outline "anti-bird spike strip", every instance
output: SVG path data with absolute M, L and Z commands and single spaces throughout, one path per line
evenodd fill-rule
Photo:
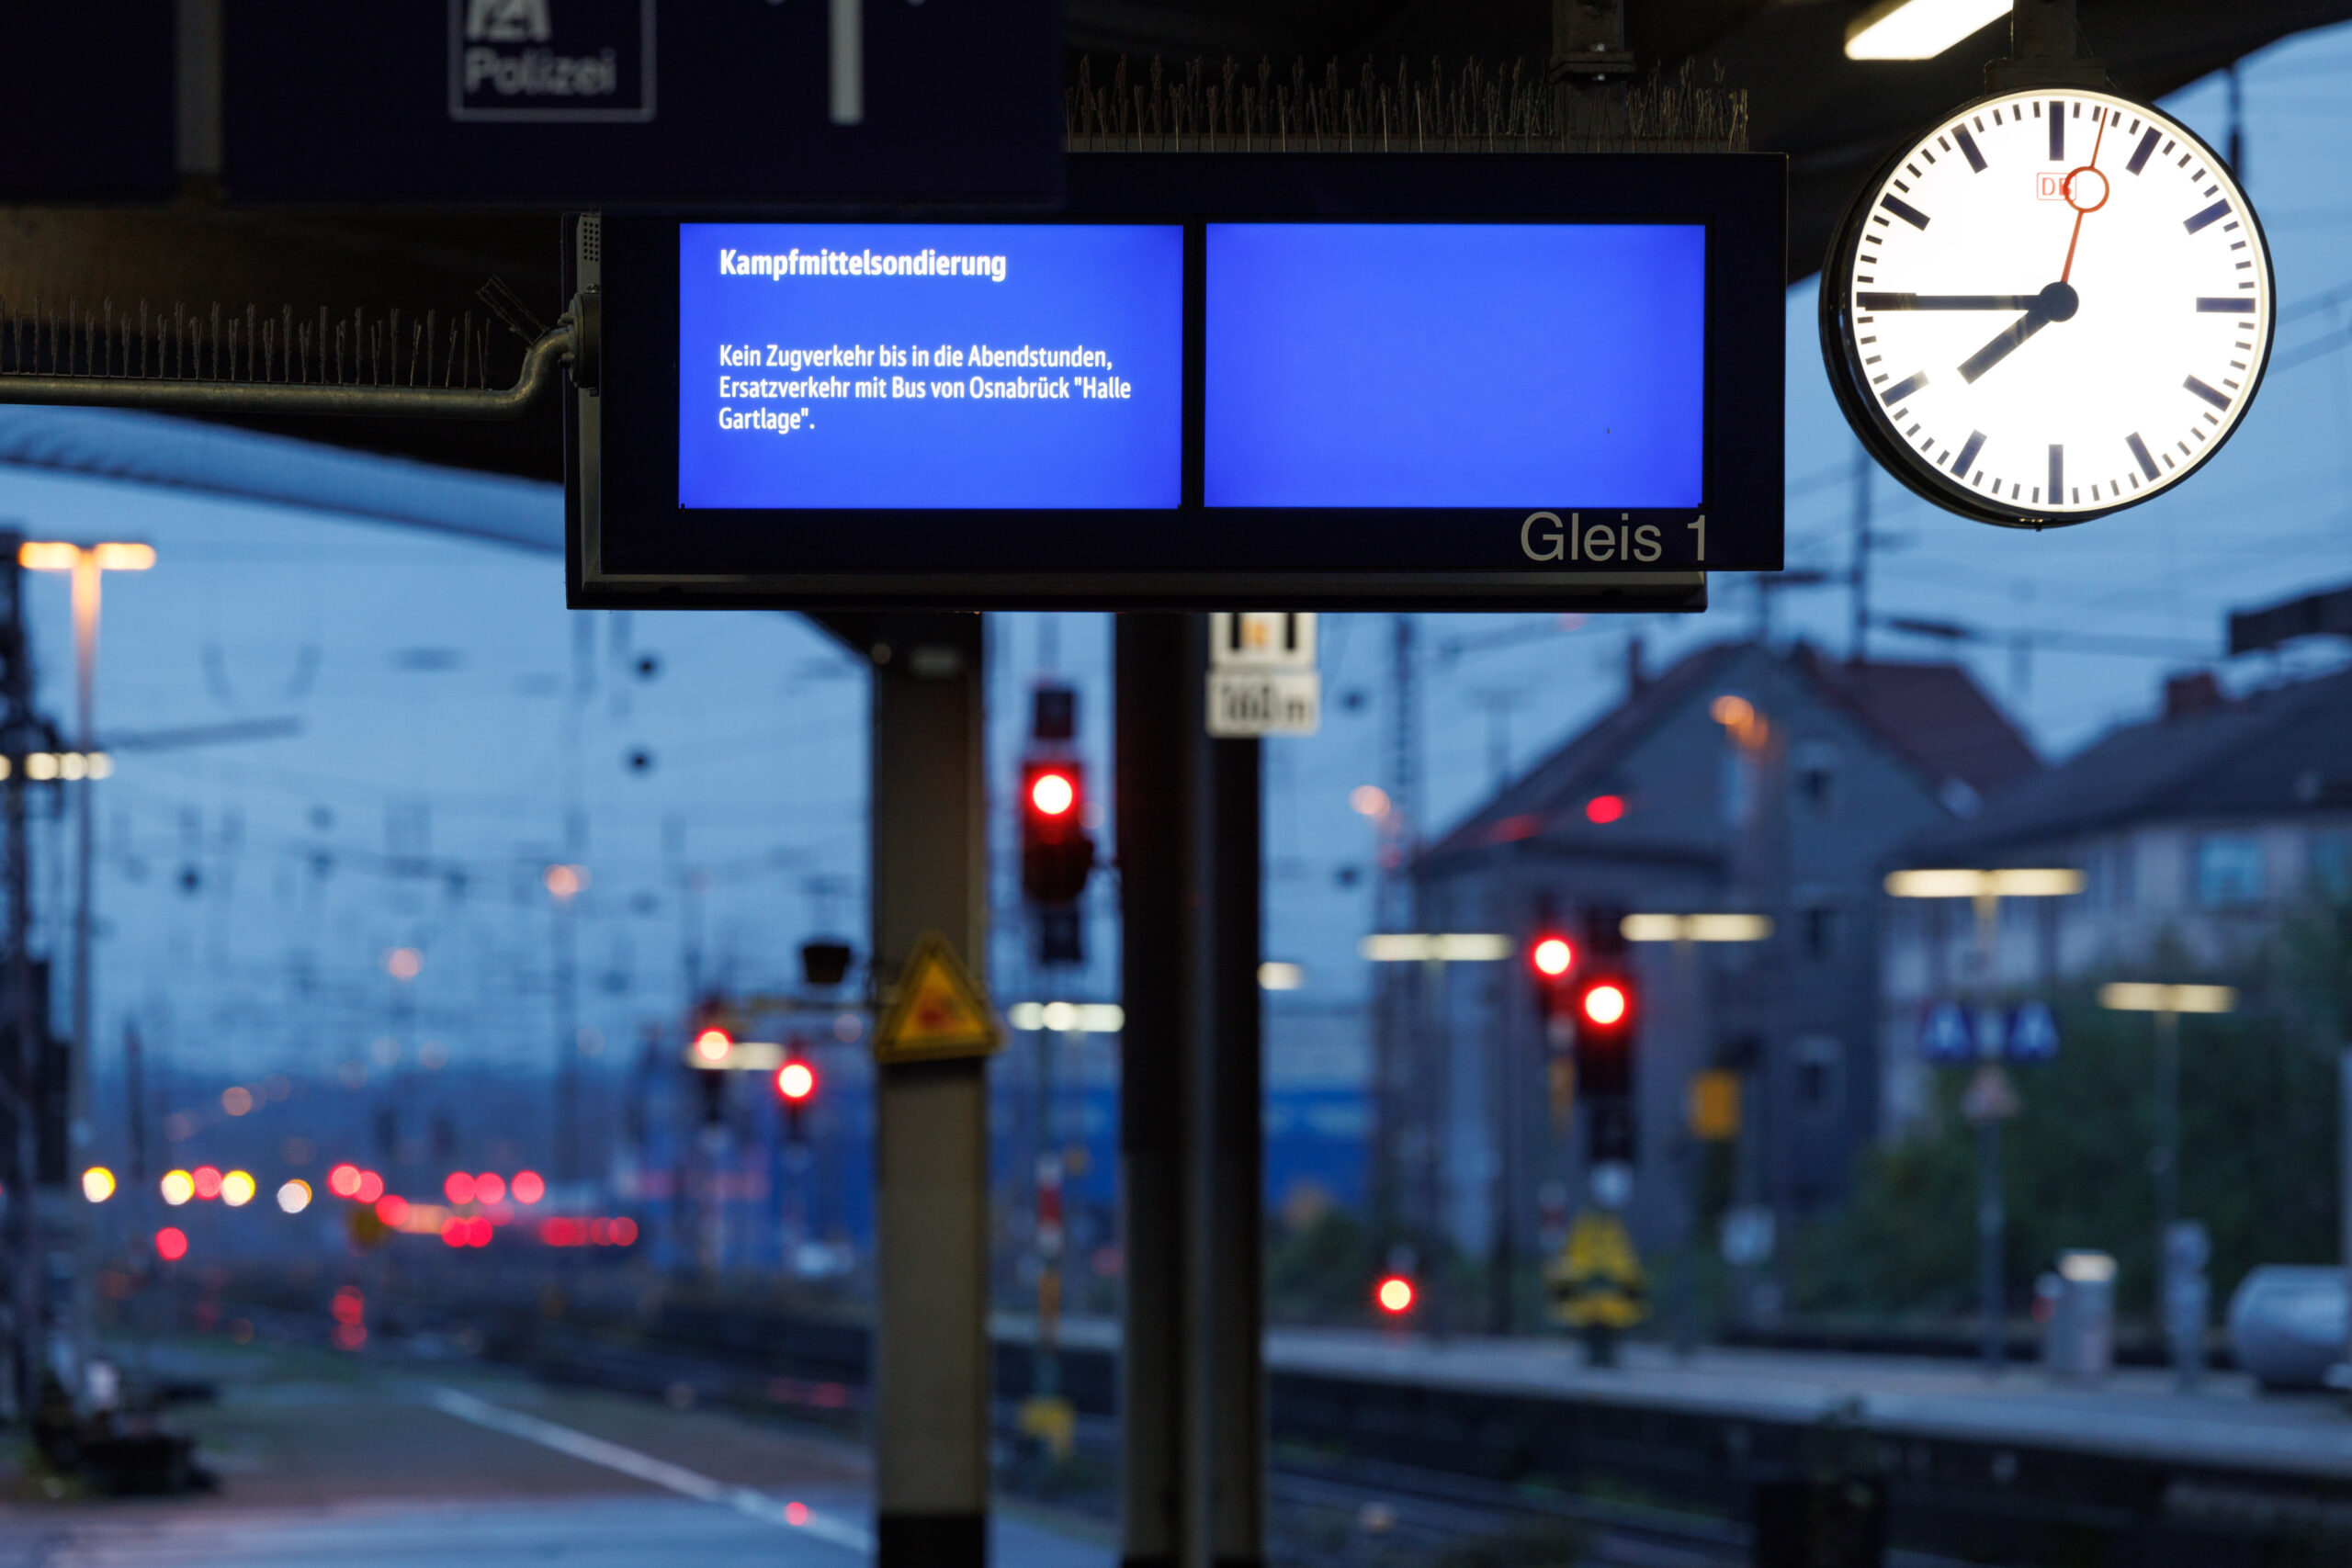
M 497 418 L 517 415 L 548 386 L 574 344 L 571 319 L 547 330 L 503 281 L 492 277 L 480 292 L 489 315 L 464 310 L 441 332 L 437 310 L 409 317 L 408 352 L 403 364 L 401 310 L 354 308 L 346 320 L 323 305 L 299 320 L 288 303 L 273 317 L 253 305 L 228 310 L 217 302 L 194 310 L 175 300 L 167 313 L 141 299 L 135 313 L 107 299 L 95 310 L 70 299 L 62 314 L 36 298 L 28 310 L 0 299 L 0 402 L 137 407 L 202 412 L 267 412 Z M 514 333 L 523 346 L 512 386 L 492 380 L 500 325 Z
M 1521 60 L 1493 69 L 1473 57 L 1451 73 L 1435 57 L 1423 81 L 1400 58 L 1394 82 L 1380 80 L 1368 55 L 1354 85 L 1343 86 L 1338 57 L 1328 62 L 1319 83 L 1311 82 L 1305 59 L 1295 60 L 1287 86 L 1275 82 L 1272 59 L 1261 59 L 1252 85 L 1239 62 L 1228 56 L 1214 84 L 1202 59 L 1186 62 L 1179 82 L 1156 55 L 1149 64 L 1149 85 L 1130 82 L 1128 59 L 1122 54 L 1114 62 L 1109 86 L 1096 86 L 1091 56 L 1080 57 L 1075 84 L 1065 92 L 1067 145 L 1071 152 L 1162 151 L 1270 152 L 1680 152 L 1747 150 L 1748 132 L 1747 94 L 1723 87 L 1721 66 L 1707 82 L 1691 61 L 1671 78 L 1654 73 L 1646 81 L 1595 89 L 1564 87 Z

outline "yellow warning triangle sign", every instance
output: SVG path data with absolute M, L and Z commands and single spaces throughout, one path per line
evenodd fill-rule
M 978 987 L 944 937 L 936 931 L 922 932 L 901 972 L 899 986 L 874 1037 L 874 1057 L 883 1063 L 990 1054 L 1001 1046 L 1002 1033 Z

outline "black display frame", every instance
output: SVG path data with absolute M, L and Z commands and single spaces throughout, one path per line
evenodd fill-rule
M 677 224 L 708 215 L 604 215 L 592 230 L 601 321 L 593 396 L 566 388 L 568 592 L 573 607 L 1307 608 L 1702 609 L 1707 570 L 1779 570 L 1782 563 L 1786 160 L 1778 154 L 1391 154 L 1108 153 L 1070 156 L 1066 209 L 1051 216 L 968 215 L 976 221 L 1182 223 L 1185 231 L 1182 504 L 1174 509 L 1120 511 L 685 510 L 677 505 Z M 1703 222 L 1707 229 L 1703 495 L 1697 507 L 1608 513 L 1609 525 L 1658 525 L 1661 557 L 1652 567 L 1533 560 L 1529 541 L 1553 530 L 1528 508 L 1208 508 L 1202 503 L 1205 232 L 1213 221 Z M 825 218 L 936 222 L 958 214 L 865 209 Z M 576 287 L 581 219 L 566 222 L 567 287 Z

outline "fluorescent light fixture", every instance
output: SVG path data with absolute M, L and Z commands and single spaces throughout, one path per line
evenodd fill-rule
M 2237 1001 L 2234 988 L 2222 986 L 2134 983 L 2110 983 L 2101 987 L 2098 997 L 2101 1007 L 2112 1010 L 2220 1014 L 2233 1011 Z
M 2069 1281 L 2094 1283 L 2111 1283 L 2116 1272 L 2116 1261 L 2110 1254 L 2094 1251 L 2073 1250 L 2060 1253 L 2058 1259 L 2058 1273 Z
M 1045 1030 L 1057 1032 L 1118 1033 L 1124 1027 L 1124 1009 L 1115 1004 L 1075 1003 L 1066 1001 L 1040 1002 L 1034 1001 L 1012 1004 L 1006 1016 L 1014 1029 L 1025 1031 Z
M 1856 60 L 1924 60 L 1935 57 L 2012 11 L 2010 0 L 1882 0 L 1848 25 L 1845 48 L 1846 57 Z
M 1305 967 L 1297 963 L 1268 961 L 1261 964 L 1259 970 L 1259 982 L 1261 989 L 1269 991 L 1293 991 L 1302 988 L 1306 978 Z
M 1368 935 L 1358 944 L 1361 956 L 1372 962 L 1411 962 L 1435 960 L 1449 962 L 1493 962 L 1510 957 L 1514 945 L 1508 936 L 1487 933 L 1430 933 L 1391 932 Z
M 1703 942 L 1747 942 L 1766 940 L 1772 934 L 1773 923 L 1768 917 L 1753 914 L 1731 913 L 1673 914 L 1638 913 L 1625 916 L 1621 923 L 1621 932 L 1627 941 L 1640 942 L 1690 941 Z
M 2085 885 L 2082 872 L 2070 868 L 2007 868 L 1993 870 L 1939 868 L 1899 871 L 1890 874 L 1884 880 L 1884 890 L 1894 897 L 1921 898 L 1995 897 L 2059 897 L 2079 894 Z

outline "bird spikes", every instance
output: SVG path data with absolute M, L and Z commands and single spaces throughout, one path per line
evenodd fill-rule
M 494 277 L 480 292 L 488 310 L 479 319 L 471 309 L 443 320 L 436 309 L 405 315 L 401 310 L 300 312 L 285 305 L 273 313 L 248 304 L 241 313 L 216 303 L 194 309 L 176 301 L 166 310 L 141 300 L 134 310 L 107 299 L 95 310 L 70 299 L 62 311 L 35 299 L 28 308 L 0 300 L 0 375 L 381 388 L 488 389 L 494 386 L 491 365 L 502 323 L 526 346 L 545 329 L 512 290 Z
M 1720 63 L 1705 73 L 1689 60 L 1670 77 L 1656 72 L 1641 82 L 1592 86 L 1557 84 L 1522 60 L 1491 67 L 1474 57 L 1451 71 L 1434 56 L 1423 76 L 1400 58 L 1393 76 L 1380 74 L 1368 56 L 1350 82 L 1335 56 L 1314 80 L 1304 59 L 1294 60 L 1286 80 L 1277 80 L 1272 59 L 1262 57 L 1253 73 L 1229 55 L 1214 74 L 1200 57 L 1185 62 L 1180 76 L 1153 56 L 1147 81 L 1134 80 L 1127 57 L 1120 55 L 1105 85 L 1096 83 L 1092 56 L 1082 56 L 1065 98 L 1067 144 L 1070 152 L 1738 152 L 1748 147 L 1747 92 L 1724 87 Z

